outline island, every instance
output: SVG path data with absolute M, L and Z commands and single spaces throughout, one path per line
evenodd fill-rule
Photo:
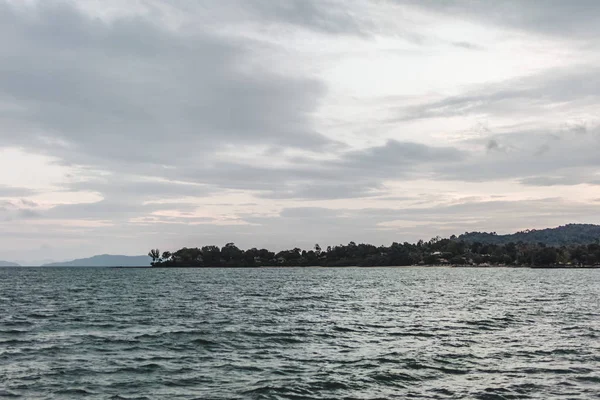
M 370 244 L 352 242 L 324 248 L 317 244 L 309 250 L 297 248 L 275 252 L 270 250 L 253 248 L 245 250 L 239 248 L 233 243 L 228 243 L 222 247 L 212 245 L 161 252 L 157 249 L 153 249 L 148 253 L 153 267 L 236 267 L 315 266 L 332 267 L 355 266 L 367 267 L 374 266 L 456 266 L 489 267 L 493 266 L 543 268 L 587 268 L 600 267 L 600 226 L 587 224 L 572 224 L 555 228 L 540 230 L 528 230 L 509 235 L 499 235 L 492 233 L 468 232 L 462 235 L 445 238 L 436 237 L 428 241 L 421 240 L 416 243 L 393 243 L 389 246 L 377 246 Z

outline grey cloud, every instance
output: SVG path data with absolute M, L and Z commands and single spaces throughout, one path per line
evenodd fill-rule
M 319 164 L 317 170 L 312 169 L 313 175 L 306 170 L 301 173 L 289 173 L 285 175 L 288 179 L 279 187 L 273 188 L 270 192 L 264 193 L 262 197 L 279 198 L 299 198 L 324 199 L 374 197 L 385 193 L 386 189 L 381 182 L 387 179 L 407 179 L 426 176 L 440 164 L 453 164 L 463 159 L 465 155 L 462 151 L 451 147 L 434 147 L 418 143 L 390 140 L 383 145 L 344 153 L 338 160 L 323 162 Z M 303 176 L 313 181 L 308 181 L 294 178 Z
M 296 163 L 285 167 L 254 166 L 223 161 L 201 168 L 178 168 L 162 172 L 167 178 L 184 180 L 188 183 L 142 181 L 117 179 L 97 180 L 75 183 L 69 186 L 69 190 L 81 190 L 96 191 L 113 197 L 151 200 L 161 196 L 165 198 L 186 196 L 201 197 L 224 189 L 253 190 L 259 197 L 275 199 L 332 199 L 370 197 L 379 195 L 386 191 L 381 181 L 387 179 L 414 177 L 429 173 L 436 165 L 457 162 L 465 157 L 464 153 L 452 147 L 432 147 L 417 143 L 389 141 L 383 145 L 344 153 L 335 161 L 319 161 L 309 158 L 297 158 Z
M 14 208 L 15 206 L 13 202 L 6 200 L 0 200 L 0 210 L 2 210 L 4 211 L 10 208 Z
M 549 145 L 550 144 L 544 143 L 546 144 L 543 144 L 536 150 L 534 154 L 538 156 L 540 156 L 546 153 L 551 149 Z
M 183 213 L 194 211 L 197 207 L 194 203 L 194 199 L 205 197 L 213 193 L 216 189 L 207 186 L 173 181 L 151 181 L 129 176 L 113 176 L 103 179 L 96 179 L 72 183 L 64 187 L 64 191 L 75 192 L 98 192 L 103 198 L 99 201 L 87 203 L 63 204 L 55 206 L 47 210 L 38 210 L 34 213 L 30 213 L 26 217 L 50 220 L 60 220 L 64 219 L 85 221 L 102 221 L 106 223 L 125 224 L 131 219 L 145 217 L 157 211 L 168 210 L 176 210 Z M 18 202 L 7 202 L 12 208 L 30 208 L 38 206 L 34 201 L 23 199 Z
M 525 185 L 536 186 L 546 186 L 565 185 L 569 185 L 574 184 L 573 180 L 567 178 L 563 176 L 535 176 L 521 179 L 520 182 Z
M 489 139 L 486 144 L 485 147 L 488 153 L 491 152 L 499 152 L 506 153 L 514 150 L 514 147 L 511 145 L 507 145 L 499 142 L 498 139 Z
M 238 214 L 239 218 L 252 224 L 248 225 L 210 225 L 210 229 L 200 228 L 183 220 L 175 221 L 171 218 L 159 219 L 144 227 L 134 224 L 96 228 L 68 228 L 51 226 L 43 231 L 28 233 L 19 229 L 19 225 L 7 226 L 0 235 L 40 240 L 56 237 L 65 238 L 61 248 L 52 250 L 59 255 L 67 251 L 71 254 L 85 256 L 98 252 L 98 247 L 89 244 L 91 240 L 101 244 L 106 251 L 133 254 L 144 254 L 148 248 L 159 246 L 161 250 L 172 250 L 185 246 L 212 244 L 222 245 L 233 240 L 240 247 L 266 247 L 276 249 L 296 247 L 310 248 L 316 243 L 326 246 L 350 241 L 389 245 L 393 241 L 414 241 L 439 235 L 446 236 L 474 230 L 489 230 L 489 226 L 502 233 L 527 228 L 542 228 L 572 222 L 600 223 L 600 216 L 597 211 L 597 204 L 574 203 L 556 198 L 548 198 L 539 200 L 517 201 L 484 201 L 468 200 L 457 204 L 443 205 L 431 203 L 424 207 L 396 208 L 334 209 L 319 207 L 286 208 L 277 216 L 268 217 L 250 214 Z M 385 226 L 381 223 L 397 223 L 398 225 Z M 81 242 L 83 232 L 86 236 L 86 242 Z M 33 251 L 32 256 L 39 257 L 39 252 Z
M 500 150 L 500 146 L 496 140 L 492 139 L 493 140 L 489 140 L 486 146 L 486 147 L 488 151 L 498 151 Z
M 586 125 L 581 123 L 573 125 L 570 126 L 567 126 L 567 129 L 573 132 L 581 134 L 585 134 L 588 133 L 588 129 Z
M 21 219 L 29 219 L 40 218 L 42 214 L 38 211 L 30 209 L 20 209 L 17 213 L 18 218 Z
M 315 200 L 338 199 L 361 198 L 377 196 L 384 188 L 379 182 L 359 182 L 343 183 L 331 182 L 329 183 L 309 182 L 293 184 L 285 185 L 284 190 L 276 189 L 261 193 L 259 197 L 275 199 L 308 199 Z
M 29 207 L 37 207 L 40 205 L 34 201 L 25 199 L 20 199 L 19 201 L 22 206 Z
M 28 188 L 14 187 L 10 186 L 0 185 L 0 198 L 3 197 L 17 197 L 28 196 L 32 195 L 36 193 L 36 191 Z
M 351 12 L 355 7 L 366 4 L 361 0 L 282 0 L 275 2 L 267 0 L 240 0 L 216 1 L 209 3 L 203 3 L 192 0 L 170 0 L 167 5 L 187 15 L 193 14 L 201 19 L 204 24 L 236 25 L 252 23 L 259 24 L 264 27 L 279 26 L 301 28 L 315 32 L 330 34 L 365 35 L 371 26 L 365 22 L 361 15 Z
M 184 177 L 192 182 L 202 182 L 202 185 L 191 183 L 140 181 L 130 177 L 110 177 L 106 179 L 72 183 L 67 190 L 96 191 L 103 195 L 103 200 L 93 203 L 56 206 L 43 214 L 44 218 L 56 219 L 67 218 L 108 221 L 122 223 L 134 218 L 149 216 L 155 211 L 176 209 L 182 211 L 196 209 L 194 202 L 184 203 L 143 203 L 153 200 L 186 197 L 202 197 L 226 189 L 254 190 L 258 197 L 273 199 L 307 199 L 316 200 L 373 197 L 387 192 L 380 182 L 386 179 L 396 179 L 420 176 L 431 171 L 434 165 L 457 162 L 465 155 L 456 149 L 443 147 L 432 147 L 414 143 L 389 141 L 384 145 L 364 150 L 347 152 L 336 161 L 317 162 L 303 158 L 302 163 L 285 168 L 254 167 L 246 165 L 221 162 L 212 167 L 199 170 L 173 170 L 178 179 Z M 177 222 L 176 217 L 169 220 Z
M 37 206 L 35 202 L 24 199 L 21 199 L 16 201 L 0 200 L 0 220 L 5 222 L 25 220 L 28 219 L 38 219 L 41 215 L 38 211 L 33 208 Z
M 211 8 L 195 1 L 175 0 L 168 3 L 198 23 L 168 28 L 157 15 L 116 18 L 110 22 L 81 12 L 73 1 L 40 1 L 25 8 L 0 0 L 0 103 L 12 106 L 0 109 L 2 146 L 17 146 L 27 151 L 50 154 L 75 170 L 87 166 L 110 172 L 110 177 L 66 184 L 63 190 L 99 192 L 104 199 L 96 203 L 62 205 L 46 210 L 19 198 L 37 194 L 27 189 L 0 187 L 0 197 L 11 198 L 11 203 L 0 202 L 0 217 L 4 222 L 2 236 L 40 243 L 62 238 L 74 256 L 87 256 L 100 246 L 80 243 L 98 241 L 107 251 L 145 254 L 150 246 L 180 247 L 236 240 L 240 246 L 290 247 L 356 240 L 383 244 L 469 230 L 521 228 L 580 221 L 597 218 L 596 207 L 550 199 L 522 202 L 464 200 L 461 204 L 438 204 L 440 199 L 388 196 L 388 200 L 414 201 L 404 209 L 366 209 L 288 208 L 273 218 L 256 213 L 240 214 L 231 206 L 231 221 L 251 225 L 216 226 L 213 219 L 194 216 L 195 204 L 180 197 L 200 198 L 230 189 L 243 190 L 261 198 L 315 200 L 382 197 L 388 192 L 382 182 L 421 179 L 484 181 L 513 179 L 525 185 L 595 184 L 599 168 L 600 137 L 597 126 L 583 124 L 547 129 L 518 128 L 518 117 L 542 114 L 551 106 L 559 110 L 595 106 L 600 96 L 600 70 L 594 66 L 548 71 L 532 76 L 478 87 L 460 95 L 396 110 L 398 118 L 391 122 L 465 115 L 512 117 L 516 126 L 487 131 L 477 140 L 444 147 L 392 140 L 370 148 L 350 150 L 318 133 L 313 122 L 327 89 L 316 77 L 290 74 L 269 63 L 275 51 L 279 57 L 296 49 L 256 40 L 266 32 L 300 28 L 324 35 L 367 35 L 376 28 L 359 12 L 367 1 L 305 0 L 212 2 Z M 486 1 L 435 2 L 426 0 L 404 4 L 537 33 L 587 39 L 597 38 L 597 3 Z M 224 158 L 220 150 L 244 152 L 247 147 L 268 149 L 249 164 L 244 159 Z M 421 44 L 440 44 L 399 28 L 399 35 Z M 458 49 L 479 50 L 475 44 L 464 42 L 442 42 Z M 67 219 L 82 222 L 80 227 L 52 225 L 52 221 Z M 19 222 L 27 217 L 45 225 L 43 231 Z M 157 216 L 154 212 L 177 209 L 178 216 Z M 266 28 L 257 35 L 244 31 L 249 25 Z M 307 155 L 294 158 L 285 155 L 290 147 Z M 167 203 L 145 203 L 156 200 L 171 200 Z M 382 225 L 397 220 L 398 226 Z
M 600 69 L 592 66 L 580 66 L 546 71 L 527 77 L 517 78 L 503 82 L 484 85 L 469 92 L 428 103 L 399 109 L 399 117 L 391 121 L 401 120 L 406 121 L 418 119 L 448 117 L 460 115 L 478 115 L 482 114 L 501 115 L 512 115 L 531 114 L 536 111 L 543 110 L 551 105 L 594 104 L 600 97 Z
M 274 2 L 269 0 L 255 0 L 247 1 L 237 1 L 235 6 L 245 10 L 251 15 L 262 20 L 267 20 L 276 23 L 290 24 L 329 33 L 364 34 L 366 29 L 356 16 L 352 14 L 352 6 L 358 3 L 353 0 L 338 1 L 334 0 L 287 0 Z
M 51 153 L 67 161 L 111 169 L 117 162 L 124 165 L 144 163 L 165 165 L 199 163 L 212 150 L 230 144 L 266 144 L 305 148 L 320 148 L 331 143 L 313 129 L 310 117 L 324 91 L 323 85 L 314 79 L 284 76 L 250 65 L 254 53 L 259 54 L 261 43 L 231 38 L 202 31 L 191 35 L 166 29 L 142 18 L 123 18 L 108 23 L 87 16 L 67 3 L 38 3 L 32 16 L 14 8 L 6 3 L 0 3 L 0 32 L 6 44 L 0 51 L 3 62 L 0 66 L 0 97 L 18 104 L 24 111 L 7 119 L 24 133 L 16 136 L 5 130 L 2 135 L 5 145 L 19 145 Z M 29 131 L 44 131 L 69 145 L 50 147 Z
M 600 32 L 598 21 L 600 14 L 600 3 L 594 0 L 565 1 L 561 0 L 531 0 L 527 1 L 513 0 L 492 1 L 482 0 L 460 0 L 450 1 L 428 0 L 396 0 L 400 3 L 409 4 L 447 16 L 460 17 L 477 21 L 486 24 L 490 23 L 510 28 L 546 35 L 564 38 L 568 37 L 578 39 L 595 39 Z
M 279 217 L 288 218 L 310 218 L 313 214 L 317 219 L 326 216 L 333 218 L 346 218 L 364 223 L 368 223 L 373 227 L 382 222 L 400 221 L 429 224 L 457 223 L 458 224 L 474 220 L 476 224 L 484 225 L 491 220 L 502 225 L 502 218 L 511 217 L 506 223 L 515 224 L 515 217 L 533 220 L 550 216 L 559 224 L 572 218 L 579 220 L 587 215 L 595 215 L 600 218 L 594 204 L 580 205 L 573 208 L 573 203 L 557 198 L 542 198 L 542 199 L 522 201 L 511 201 L 495 200 L 489 201 L 465 200 L 457 204 L 443 205 L 436 204 L 418 208 L 414 207 L 401 209 L 383 208 L 369 208 L 354 210 L 349 209 L 305 208 L 284 209 Z M 536 210 L 535 215 L 531 214 L 532 209 Z M 534 222 L 531 226 L 537 226 Z
M 582 184 L 600 185 L 600 179 L 596 176 L 591 176 L 584 171 L 579 171 L 567 175 L 549 176 L 536 176 L 524 178 L 519 181 L 524 185 L 535 186 L 570 186 Z
M 11 99 L 24 111 L 3 118 L 22 133 L 1 132 L 5 145 L 17 145 L 58 156 L 65 165 L 87 165 L 119 175 L 128 173 L 208 185 L 207 192 L 216 189 L 238 189 L 259 191 L 262 197 L 279 198 L 319 199 L 370 196 L 382 189 L 381 180 L 427 173 L 430 164 L 453 162 L 463 156 L 458 150 L 391 141 L 382 146 L 360 151 L 339 153 L 340 147 L 313 130 L 311 115 L 326 90 L 320 82 L 310 78 L 284 76 L 252 65 L 253 57 L 263 52 L 262 44 L 251 40 L 214 34 L 209 29 L 188 34 L 168 29 L 141 17 L 125 17 L 109 22 L 89 17 L 67 2 L 38 3 L 26 13 L 6 3 L 0 3 L 0 32 L 9 44 L 0 50 L 4 61 L 0 67 L 0 98 Z M 331 32 L 346 30 L 353 18 L 343 8 L 298 1 L 278 3 L 255 1 L 239 7 L 245 13 L 309 27 L 324 21 L 335 25 L 321 28 Z M 340 155 L 339 161 L 299 163 L 283 168 L 257 167 L 216 158 L 216 149 L 256 144 L 273 148 L 293 147 L 321 151 L 335 149 Z M 121 183 L 117 180 L 100 183 L 96 181 L 73 184 L 70 189 L 98 191 L 110 199 L 122 198 L 126 202 L 163 196 L 203 196 L 198 187 L 167 184 L 146 189 L 141 182 Z M 57 140 L 42 142 L 36 133 L 41 131 Z
M 453 42 L 450 44 L 456 47 L 465 49 L 470 50 L 484 50 L 484 48 L 483 47 L 476 44 L 470 42 L 460 41 L 458 42 Z
M 175 176 L 194 182 L 209 184 L 224 189 L 239 189 L 261 191 L 260 196 L 270 198 L 302 198 L 325 199 L 340 198 L 341 193 L 351 197 L 366 197 L 378 194 L 385 189 L 381 184 L 382 180 L 425 176 L 440 165 L 457 163 L 466 157 L 466 153 L 453 147 L 435 147 L 418 143 L 389 140 L 385 144 L 364 149 L 350 151 L 340 154 L 336 160 L 320 161 L 309 158 L 296 158 L 294 164 L 284 167 L 253 166 L 231 162 L 219 162 L 201 169 L 182 168 L 172 172 Z
M 596 204 L 587 204 L 575 203 L 556 198 L 545 198 L 536 200 L 518 201 L 504 201 L 500 200 L 488 201 L 467 200 L 451 205 L 430 204 L 424 207 L 396 208 L 334 209 L 319 207 L 286 208 L 276 217 L 245 217 L 255 225 L 243 228 L 250 230 L 260 229 L 262 237 L 278 237 L 280 242 L 306 246 L 316 242 L 322 245 L 337 244 L 331 242 L 331 238 L 336 238 L 337 243 L 347 243 L 351 241 L 379 244 L 388 244 L 393 241 L 415 241 L 419 239 L 428 239 L 437 235 L 447 236 L 475 230 L 489 230 L 489 226 L 494 226 L 495 231 L 508 233 L 527 227 L 541 228 L 561 225 L 572 221 L 581 222 L 600 222 Z M 296 235 L 299 230 L 304 235 Z
M 523 184 L 539 186 L 542 181 L 555 181 L 557 176 L 563 176 L 573 184 L 586 183 L 595 184 L 597 177 L 596 173 L 600 173 L 600 159 L 596 156 L 600 150 L 600 127 L 592 127 L 586 130 L 587 134 L 582 134 L 577 131 L 563 129 L 559 127 L 555 130 L 547 130 L 531 131 L 518 129 L 500 134 L 493 135 L 489 138 L 468 142 L 471 144 L 480 142 L 487 150 L 486 152 L 474 153 L 463 162 L 445 165 L 436 170 L 437 179 L 447 179 L 477 182 L 504 179 L 517 179 Z M 498 143 L 499 148 L 506 151 L 490 151 L 490 142 L 492 149 L 496 149 L 493 143 Z
M 60 205 L 54 207 L 44 214 L 47 218 L 56 219 L 62 219 L 66 218 L 78 220 L 108 220 L 123 221 L 127 218 L 137 216 L 145 209 L 154 209 L 151 207 L 147 207 L 140 204 L 136 204 L 124 203 L 120 201 L 116 201 L 109 199 L 105 199 L 98 202 Z
M 217 188 L 202 185 L 172 181 L 153 181 L 127 176 L 113 176 L 103 179 L 96 179 L 72 183 L 63 189 L 67 191 L 98 192 L 104 199 L 91 203 L 69 204 L 56 206 L 51 209 L 40 214 L 39 218 L 54 219 L 63 219 L 98 220 L 118 224 L 128 223 L 129 219 L 149 216 L 156 211 L 165 210 L 192 211 L 197 208 L 193 203 L 193 199 L 205 197 L 215 192 Z
M 117 197 L 121 199 L 134 199 L 140 202 L 145 201 L 186 197 L 204 197 L 214 192 L 215 188 L 204 185 L 173 181 L 162 181 L 150 180 L 133 177 L 112 176 L 105 179 L 96 179 L 72 183 L 65 189 L 72 191 L 89 191 L 98 192 L 108 197 Z
M 368 170 L 375 172 L 383 168 L 388 168 L 395 169 L 399 167 L 409 167 L 414 164 L 441 163 L 459 160 L 465 156 L 460 150 L 450 147 L 434 147 L 412 142 L 399 142 L 394 140 L 390 140 L 384 145 L 356 151 L 346 154 L 340 163 L 346 167 L 350 166 L 355 169 Z M 399 174 L 404 171 L 398 171 Z
M 341 211 L 322 207 L 296 207 L 294 208 L 287 208 L 283 209 L 280 213 L 280 217 L 285 218 L 306 218 L 317 219 L 338 217 Z
M 329 171 L 323 168 L 323 164 L 316 162 L 308 164 L 296 164 L 284 167 L 276 167 L 248 165 L 231 161 L 223 161 L 209 165 L 204 168 L 182 168 L 168 172 L 173 178 L 177 177 L 191 182 L 208 184 L 220 189 L 232 189 L 271 192 L 285 190 L 284 186 L 288 183 L 292 184 L 304 182 L 319 181 L 332 181 L 338 178 L 339 174 L 335 171 Z
M 156 203 L 143 203 L 136 199 L 131 199 L 127 200 L 120 197 L 115 196 L 91 203 L 65 204 L 56 206 L 44 212 L 40 213 L 40 217 L 51 219 L 66 219 L 96 221 L 104 221 L 118 224 L 122 223 L 126 223 L 133 218 L 148 216 L 157 211 L 165 210 L 192 211 L 198 207 L 192 203 L 178 202 Z
M 529 77 L 515 79 L 505 82 L 485 85 L 478 89 L 459 95 L 426 104 L 405 108 L 401 112 L 403 120 L 427 118 L 453 117 L 459 115 L 509 117 L 515 120 L 515 125 L 496 128 L 495 133 L 488 129 L 479 138 L 466 140 L 464 144 L 481 146 L 487 152 L 474 152 L 462 161 L 440 166 L 434 175 L 439 179 L 446 179 L 470 181 L 486 181 L 500 179 L 517 179 L 524 183 L 535 182 L 538 177 L 564 175 L 567 170 L 588 168 L 588 172 L 579 172 L 570 180 L 581 183 L 593 183 L 593 173 L 600 168 L 597 155 L 600 150 L 600 128 L 588 122 L 568 123 L 551 126 L 544 118 L 550 108 L 569 115 L 575 109 L 585 107 L 592 108 L 600 99 L 600 75 L 597 67 L 581 67 L 544 71 Z M 520 120 L 527 121 L 539 114 L 539 128 L 531 128 L 531 122 L 523 129 L 519 124 Z

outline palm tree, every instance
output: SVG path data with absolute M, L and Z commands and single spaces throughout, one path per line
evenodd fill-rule
M 150 264 L 154 265 L 156 262 L 160 262 L 160 253 L 159 249 L 151 249 L 148 254 L 148 256 L 152 258 L 152 263 Z

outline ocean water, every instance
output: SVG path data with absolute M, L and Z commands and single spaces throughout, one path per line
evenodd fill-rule
M 0 268 L 0 398 L 47 399 L 506 399 L 600 399 L 600 270 L 453 269 L 449 268 L 164 269 Z

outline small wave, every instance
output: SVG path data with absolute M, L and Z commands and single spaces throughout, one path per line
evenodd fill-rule
M 577 355 L 581 353 L 581 350 L 570 349 L 560 348 L 556 348 L 558 349 L 546 350 L 540 350 L 530 351 L 529 353 L 531 354 L 544 356 L 559 355 Z
M 164 385 L 170 387 L 179 387 L 200 386 L 205 384 L 211 381 L 207 379 L 202 377 L 187 377 L 189 378 L 184 378 L 165 380 L 161 382 Z
M 488 331 L 504 329 L 508 327 L 510 324 L 500 320 L 487 319 L 485 320 L 474 320 L 476 321 L 471 320 L 461 321 L 459 322 L 468 326 L 474 327 L 478 330 Z
M 2 344 L 8 346 L 15 346 L 28 343 L 32 343 L 31 342 L 30 340 L 12 339 L 8 339 L 6 340 L 0 339 L 0 344 Z
M 422 378 L 408 374 L 400 372 L 381 372 L 370 375 L 370 378 L 377 382 L 392 383 L 410 383 L 415 382 L 422 381 Z
M 455 393 L 452 391 L 448 389 L 444 388 L 434 388 L 430 390 L 436 393 L 441 394 L 445 396 L 455 396 Z
M 141 343 L 134 339 L 107 337 L 98 336 L 94 335 L 91 335 L 85 338 L 90 339 L 94 342 L 98 344 L 122 345 L 132 346 L 133 345 L 137 345 Z
M 195 338 L 197 339 L 191 339 L 189 343 L 197 346 L 210 347 L 214 347 L 219 346 L 219 343 L 218 343 L 214 341 L 200 338 Z
M 600 384 L 600 376 L 578 376 L 574 378 L 579 381 L 591 383 L 596 383 Z
M 446 336 L 434 333 L 421 331 L 409 331 L 407 332 L 390 332 L 386 334 L 393 337 L 422 337 L 426 338 L 437 337 Z
M 9 327 L 26 327 L 34 325 L 34 323 L 30 321 L 26 320 L 12 320 L 8 320 L 0 321 L 0 326 Z M 2 332 L 1 330 L 0 333 Z
M 594 371 L 586 368 L 553 368 L 531 367 L 525 367 L 527 368 L 522 368 L 517 371 L 529 374 L 555 374 L 559 375 L 570 374 L 574 374 L 589 373 Z
M 246 331 L 242 333 L 247 336 L 258 338 L 263 338 L 268 340 L 268 342 L 278 344 L 297 344 L 305 342 L 301 337 L 296 334 L 290 333 L 276 333 L 270 332 L 250 331 Z
M 350 381 L 344 382 L 337 380 L 329 380 L 325 379 L 325 380 L 314 381 L 310 383 L 311 390 L 304 390 L 309 393 L 325 391 L 348 390 L 353 389 L 353 385 Z
M 275 270 L 132 270 L 116 278 L 112 270 L 86 271 L 44 270 L 41 274 L 0 278 L 0 292 L 6 299 L 0 317 L 0 398 L 112 398 L 116 400 L 145 400 L 160 398 L 317 400 L 328 399 L 382 399 L 386 398 L 441 399 L 594 398 L 600 387 L 597 312 L 594 307 L 599 282 L 595 276 L 573 277 L 535 274 L 533 282 L 527 271 L 469 270 L 420 269 L 303 270 L 302 280 L 279 269 L 273 286 L 260 279 Z M 545 303 L 531 303 L 534 297 L 548 298 L 550 290 L 555 298 Z M 566 292 L 573 300 L 557 301 Z M 540 291 L 538 279 L 549 283 Z
M 56 316 L 56 314 L 45 314 L 37 312 L 33 312 L 26 315 L 28 318 L 37 319 L 48 319 Z
M 338 332 L 342 332 L 346 333 L 346 332 L 350 333 L 352 332 L 356 332 L 359 330 L 348 327 L 340 326 L 338 326 L 337 325 L 333 327 L 333 330 Z
M 7 390 L 4 390 L 0 389 L 0 398 L 17 398 L 22 397 L 22 396 L 15 392 Z
M 210 332 L 199 330 L 180 330 L 176 331 L 171 331 L 151 333 L 146 333 L 135 336 L 135 339 L 142 340 L 176 340 L 182 338 L 196 337 L 202 335 L 209 335 Z
M 486 388 L 484 391 L 474 394 L 474 398 L 481 400 L 505 400 L 518 398 L 520 399 L 525 398 L 529 398 L 521 395 L 517 396 L 511 394 L 511 391 L 504 388 Z
M 418 362 L 409 362 L 404 365 L 408 369 L 413 369 L 418 370 L 422 369 L 431 370 L 435 370 L 446 374 L 457 375 L 464 375 L 469 373 L 470 371 L 466 369 L 454 368 L 439 366 L 425 364 Z
M 145 363 L 147 364 L 142 364 L 134 366 L 130 366 L 118 369 L 120 370 L 118 371 L 125 372 L 146 373 L 156 371 L 164 368 L 161 364 L 155 363 Z
M 241 392 L 244 395 L 250 396 L 253 398 L 262 399 L 264 395 L 275 395 L 277 399 L 279 395 L 280 396 L 286 396 L 283 398 L 296 399 L 311 399 L 314 397 L 305 397 L 307 396 L 311 396 L 315 393 L 308 389 L 299 387 L 285 386 L 276 386 L 272 384 L 265 383 L 261 386 Z M 259 385 L 262 383 L 258 383 Z
M 0 335 L 23 335 L 28 333 L 28 331 L 27 330 L 17 329 L 8 329 L 4 330 L 0 330 Z
M 56 394 L 61 395 L 84 396 L 96 394 L 97 393 L 84 388 L 68 388 L 66 389 L 62 389 L 57 391 Z

